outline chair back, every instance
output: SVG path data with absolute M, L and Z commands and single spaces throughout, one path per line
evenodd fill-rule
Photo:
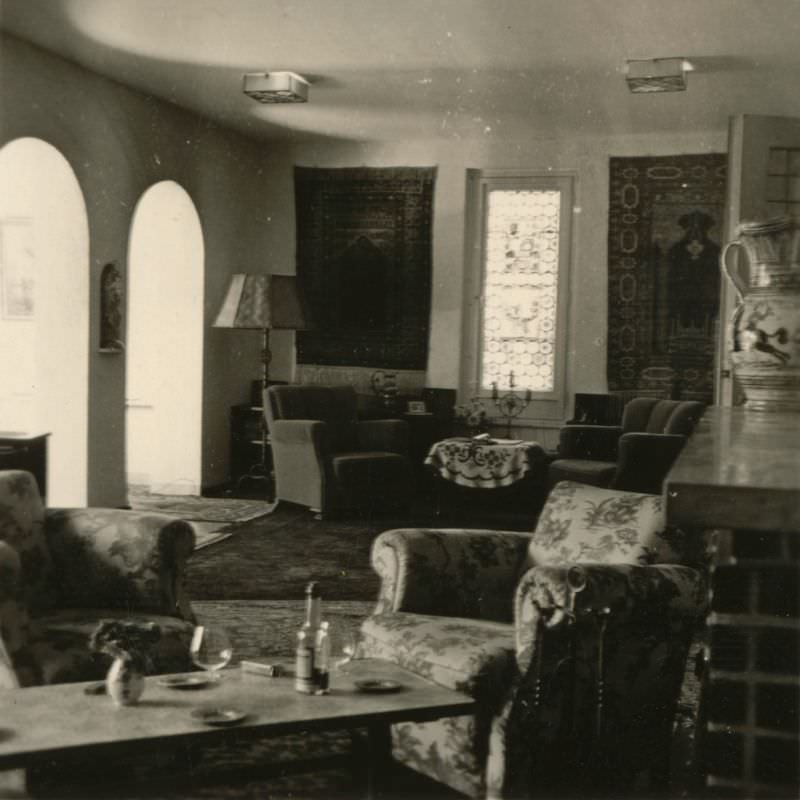
M 267 389 L 264 406 L 269 428 L 276 420 L 315 420 L 327 423 L 329 427 L 328 439 L 332 452 L 338 452 L 356 449 L 357 399 L 354 387 L 348 385 L 336 386 L 302 385 L 287 385 L 283 386 L 271 386 Z
M 692 564 L 702 560 L 703 542 L 697 541 L 698 553 L 690 539 L 679 531 L 667 529 L 662 496 L 601 488 L 575 482 L 562 481 L 553 488 L 540 515 L 528 549 L 528 565 L 554 565 L 570 563 L 654 564 L 659 563 Z
M 623 433 L 636 432 L 676 434 L 688 436 L 705 409 L 704 403 L 694 401 L 669 400 L 645 397 L 631 399 L 626 405 L 623 412 L 622 425 Z
M 45 538 L 44 525 L 45 511 L 34 476 L 29 472 L 18 470 L 0 471 L 0 539 L 16 551 L 20 557 L 22 598 L 27 607 L 32 609 L 49 606 L 52 600 L 51 571 L 52 558 Z

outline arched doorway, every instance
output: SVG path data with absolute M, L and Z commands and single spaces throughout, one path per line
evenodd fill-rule
M 172 494 L 200 494 L 201 476 L 204 245 L 199 217 L 188 193 L 174 181 L 164 181 L 149 188 L 138 201 L 132 223 L 128 263 L 128 317 L 126 383 L 126 466 L 128 485 L 142 487 L 153 493 Z
M 88 487 L 89 270 L 89 234 L 86 208 L 80 185 L 66 158 L 53 146 L 39 139 L 25 137 L 10 142 L 0 150 L 0 375 L 0 429 L 48 434 L 47 503 L 51 506 L 86 506 Z

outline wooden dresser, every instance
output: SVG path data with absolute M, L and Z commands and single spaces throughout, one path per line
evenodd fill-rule
M 717 530 L 708 621 L 708 670 L 703 691 L 703 717 L 698 732 L 698 753 L 709 797 L 800 797 L 800 485 L 800 414 L 749 412 L 741 408 L 708 409 L 665 482 L 668 522 L 684 529 Z

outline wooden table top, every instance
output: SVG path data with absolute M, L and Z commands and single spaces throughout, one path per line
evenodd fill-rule
M 665 485 L 668 520 L 670 524 L 701 527 L 800 531 L 800 414 L 773 412 L 755 412 L 740 408 L 714 408 L 706 411 L 667 477 Z
M 90 683 L 76 683 L 0 691 L 0 769 L 23 767 L 54 756 L 90 752 L 97 755 L 156 745 L 160 748 L 188 739 L 210 741 L 221 736 L 269 736 L 308 730 L 351 729 L 378 723 L 387 724 L 402 721 L 423 721 L 475 713 L 475 701 L 466 695 L 436 685 L 385 661 L 366 660 L 352 663 L 346 673 L 333 675 L 330 695 L 318 696 L 296 693 L 292 676 L 273 678 L 246 673 L 236 668 L 225 670 L 221 682 L 202 689 L 174 689 L 159 685 L 159 676 L 147 678 L 144 694 L 137 705 L 118 708 L 107 695 L 87 695 L 84 690 Z M 247 712 L 246 719 L 234 727 L 214 727 L 199 722 L 191 716 L 193 710 L 206 707 L 237 708 Z M 357 691 L 353 681 L 364 679 L 393 680 L 403 685 L 401 692 L 374 694 Z

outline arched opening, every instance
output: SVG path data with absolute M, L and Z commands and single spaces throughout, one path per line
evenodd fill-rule
M 174 181 L 164 181 L 149 188 L 139 200 L 132 222 L 128 263 L 128 318 L 126 380 L 126 468 L 128 485 L 163 494 L 199 494 L 201 489 L 201 432 L 203 339 L 204 245 L 199 217 L 188 193 Z
M 48 434 L 47 501 L 50 506 L 86 506 L 88 487 L 89 266 L 89 237 L 87 213 L 80 185 L 68 161 L 55 147 L 39 139 L 25 137 L 10 142 L 0 150 L 0 375 L 0 429 Z

